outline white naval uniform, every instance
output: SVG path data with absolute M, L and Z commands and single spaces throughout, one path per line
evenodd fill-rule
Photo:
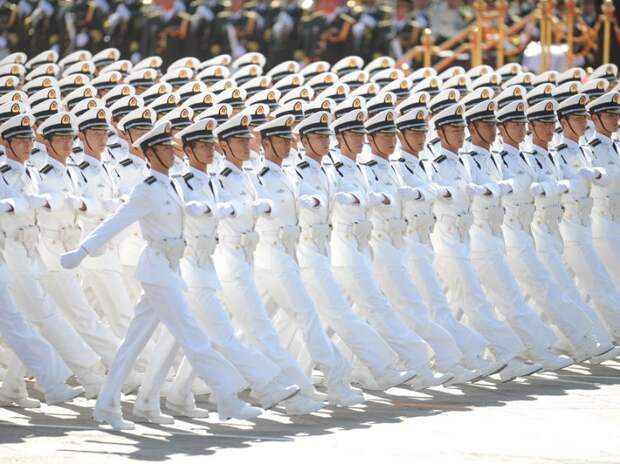
M 28 210 L 26 199 L 17 197 L 21 192 L 20 188 L 29 183 L 22 175 L 28 176 L 22 165 L 5 157 L 6 164 L 0 167 L 3 181 L 0 185 L 0 198 L 9 200 L 13 207 L 13 212 L 0 214 L 0 334 L 12 351 L 6 374 L 2 380 L 1 395 L 13 399 L 22 399 L 28 397 L 24 377 L 27 369 L 33 374 L 45 392 L 49 392 L 62 385 L 72 373 L 58 353 L 43 336 L 30 325 L 25 314 L 18 309 L 10 289 L 10 275 L 29 265 L 27 258 L 18 263 L 14 259 L 20 250 L 7 250 L 7 247 L 23 248 L 21 241 L 17 240 L 22 221 L 16 218 L 16 214 L 29 212 L 31 217 L 35 217 L 33 212 Z M 6 255 L 11 257 L 11 273 L 7 266 Z M 38 311 L 49 311 L 49 308 L 39 307 Z M 72 334 L 80 342 L 79 336 L 73 330 Z M 58 308 L 51 308 L 56 310 L 55 316 L 59 317 Z M 8 175 L 8 171 L 14 171 L 13 175 Z M 31 176 L 36 174 L 31 172 Z
M 491 194 L 473 195 L 471 209 L 473 216 L 473 223 L 470 229 L 470 245 L 471 261 L 489 299 L 517 334 L 528 350 L 528 356 L 535 358 L 537 354 L 546 352 L 554 344 L 556 337 L 552 329 L 545 324 L 540 317 L 528 303 L 511 270 L 507 261 L 501 225 L 503 221 L 503 210 L 501 204 L 502 191 L 500 186 L 501 178 L 500 166 L 487 149 L 471 144 L 471 151 L 461 154 L 473 183 L 486 188 Z
M 301 160 L 287 172 L 293 182 L 297 182 L 299 195 L 310 195 L 318 201 L 317 207 L 311 209 L 301 208 L 299 213 L 300 238 L 296 254 L 304 284 L 308 290 L 325 324 L 335 331 L 347 347 L 375 376 L 380 375 L 389 367 L 396 366 L 398 359 L 397 355 L 373 328 L 353 311 L 345 295 L 338 285 L 332 272 L 329 259 L 330 212 L 334 204 L 333 189 L 325 172 L 319 163 L 303 153 Z
M 359 203 L 349 205 L 335 204 L 332 211 L 332 220 L 333 230 L 330 243 L 332 269 L 337 282 L 354 304 L 355 308 L 383 338 L 398 355 L 401 363 L 408 369 L 415 370 L 427 366 L 431 359 L 431 351 L 427 343 L 408 327 L 381 291 L 374 277 L 369 247 L 369 243 L 372 224 L 367 218 L 367 210 L 365 180 L 355 162 L 335 149 L 330 153 L 331 163 L 325 165 L 334 192 L 342 192 L 354 196 Z
M 149 340 L 158 324 L 162 322 L 182 347 L 185 355 L 200 377 L 204 379 L 219 400 L 238 393 L 244 388 L 245 382 L 233 366 L 212 348 L 208 338 L 192 314 L 183 293 L 185 286 L 178 269 L 179 260 L 182 255 L 184 246 L 183 233 L 183 200 L 175 190 L 169 177 L 157 172 L 152 172 L 150 177 L 134 189 L 126 203 L 83 240 L 82 247 L 92 256 L 105 249 L 106 244 L 125 228 L 137 221 L 147 245 L 143 251 L 137 269 L 136 276 L 144 289 L 135 310 L 125 338 L 115 357 L 97 402 L 97 409 L 120 415 L 120 394 L 122 385 L 141 351 Z
M 109 367 L 120 342 L 120 338 L 116 336 L 109 326 L 101 321 L 88 300 L 81 285 L 78 271 L 63 269 L 60 264 L 60 255 L 73 249 L 79 244 L 81 229 L 77 221 L 78 212 L 68 196 L 75 198 L 79 193 L 77 184 L 71 177 L 69 168 L 50 157 L 49 162 L 40 172 L 41 178 L 38 193 L 48 195 L 50 208 L 43 208 L 38 210 L 38 219 L 41 230 L 41 238 L 38 245 L 46 269 L 41 278 L 43 285 L 65 314 L 75 328 L 89 345 L 98 353 L 105 365 Z M 84 202 L 88 210 L 90 202 L 88 198 L 79 198 L 76 203 Z
M 322 325 L 314 303 L 303 284 L 298 263 L 296 261 L 296 250 L 299 234 L 296 187 L 288 178 L 281 167 L 270 161 L 264 160 L 262 168 L 256 176 L 257 198 L 270 200 L 272 211 L 257 218 L 255 228 L 260 237 L 254 253 L 255 271 L 255 279 L 264 302 L 272 302 L 286 313 L 301 332 L 305 346 L 313 361 L 323 372 L 328 384 L 341 384 L 347 373 L 346 364 L 343 357 L 328 337 Z
M 12 213 L 0 215 L 0 226 L 6 237 L 6 243 L 3 254 L 8 267 L 12 271 L 7 274 L 8 289 L 19 307 L 25 314 L 29 320 L 58 352 L 65 362 L 82 383 L 86 383 L 92 371 L 99 361 L 99 357 L 82 338 L 75 329 L 63 316 L 63 312 L 41 284 L 41 277 L 45 270 L 37 249 L 40 239 L 37 215 L 25 196 L 37 193 L 37 172 L 7 158 L 5 165 L 1 169 L 2 196 L 10 200 L 14 209 Z
M 432 204 L 436 197 L 436 191 L 427 173 L 423 162 L 416 157 L 401 148 L 391 156 L 390 160 L 394 170 L 403 184 L 420 190 L 423 196 L 420 200 L 403 203 L 403 216 L 407 222 L 406 247 L 404 254 L 405 264 L 416 286 L 419 290 L 427 306 L 431 309 L 434 320 L 450 333 L 467 359 L 477 358 L 482 355 L 488 343 L 479 333 L 456 319 L 449 304 L 432 264 L 434 254 L 430 240 L 430 234 L 434 230 L 435 219 L 432 209 Z
M 140 232 L 138 223 L 130 225 L 120 238 L 119 252 L 121 261 L 123 275 L 127 289 L 134 303 L 138 301 L 141 291 L 140 285 L 135 277 L 135 273 L 139 258 L 145 243 Z M 124 156 L 120 156 L 116 165 L 116 171 L 119 177 L 118 182 L 119 193 L 122 198 L 127 198 L 133 189 L 147 178 L 150 171 L 147 161 L 127 151 Z
M 398 190 L 400 182 L 389 161 L 371 153 L 364 163 L 359 163 L 368 191 L 382 194 L 389 199 L 389 205 L 381 204 L 369 209 L 368 214 L 372 224 L 370 243 L 372 251 L 374 274 L 377 282 L 392 306 L 409 326 L 413 330 L 428 343 L 435 353 L 435 368 L 440 371 L 448 371 L 463 359 L 463 355 L 450 333 L 433 320 L 405 266 L 403 257 L 406 246 L 405 238 L 407 225 L 402 213 L 405 201 L 399 199 Z
M 314 390 L 312 383 L 292 355 L 285 350 L 262 301 L 254 279 L 253 253 L 259 236 L 254 230 L 255 218 L 252 206 L 255 199 L 256 193 L 249 175 L 235 166 L 226 159 L 221 162 L 222 169 L 218 176 L 212 179 L 216 202 L 221 203 L 231 203 L 235 211 L 234 215 L 221 219 L 218 224 L 218 236 L 219 242 L 213 257 L 215 268 L 220 281 L 222 302 L 232 315 L 234 325 L 242 331 L 244 339 L 256 347 L 280 368 L 286 379 L 298 385 L 304 391 L 310 392 Z
M 184 224 L 184 232 L 187 245 L 184 255 L 180 262 L 180 270 L 187 287 L 186 296 L 193 313 L 208 335 L 215 349 L 233 364 L 258 396 L 280 373 L 279 367 L 254 347 L 242 344 L 237 337 L 229 315 L 216 295 L 220 287 L 211 257 L 217 245 L 217 221 L 212 212 L 215 205 L 215 200 L 208 174 L 189 166 L 188 172 L 178 179 L 176 186 L 182 190 L 185 202 L 196 201 L 204 203 L 212 210 L 207 214 L 192 215 L 186 214 Z M 165 330 L 161 335 L 150 365 L 142 382 L 135 404 L 144 410 L 150 410 L 149 404 L 155 404 L 159 398 L 159 392 L 180 344 Z M 195 407 L 192 385 L 196 373 L 185 358 L 181 364 L 174 381 L 168 392 L 168 399 L 174 398 L 173 404 L 184 405 L 189 408 Z
M 567 267 L 563 258 L 563 244 L 559 229 L 559 224 L 562 218 L 561 195 L 561 173 L 559 169 L 559 163 L 552 154 L 543 148 L 533 144 L 532 151 L 523 153 L 533 171 L 538 175 L 539 181 L 543 182 L 550 190 L 546 195 L 539 195 L 535 197 L 535 210 L 532 225 L 532 231 L 536 246 L 537 252 L 547 269 L 562 289 L 575 303 L 579 304 L 583 311 L 592 322 L 593 332 L 599 342 L 606 346 L 610 346 L 612 342 L 611 334 L 597 313 L 584 300 L 578 289 L 573 276 Z
M 574 275 L 579 289 L 589 297 L 592 306 L 605 322 L 616 343 L 620 342 L 620 294 L 611 277 L 597 253 L 593 244 L 591 223 L 590 219 L 593 201 L 590 197 L 591 182 L 578 174 L 580 168 L 589 168 L 591 155 L 588 150 L 566 138 L 563 144 L 555 147 L 556 157 L 564 180 L 569 190 L 561 199 L 564 212 L 560 226 L 564 247 L 564 259 Z M 594 179 L 595 186 L 607 179 Z
M 473 221 L 471 213 L 471 200 L 465 186 L 472 181 L 463 161 L 455 154 L 442 147 L 442 154 L 433 161 L 432 181 L 450 190 L 450 198 L 439 197 L 434 204 L 434 212 L 437 218 L 437 222 L 431 238 L 435 252 L 434 267 L 448 291 L 449 300 L 453 309 L 464 311 L 467 323 L 484 336 L 490 343 L 489 348 L 498 361 L 507 362 L 523 352 L 525 348 L 522 342 L 507 323 L 499 319 L 494 308 L 489 302 L 471 262 L 469 235 L 470 226 Z
M 104 253 L 95 257 L 88 257 L 82 262 L 81 269 L 83 286 L 91 290 L 107 321 L 117 337 L 122 338 L 125 334 L 132 316 L 131 311 L 134 305 L 126 288 L 121 269 L 118 240 L 109 243 Z M 86 211 L 78 213 L 78 222 L 82 230 L 82 236 L 86 236 L 119 207 L 121 203 L 117 185 L 117 175 L 113 167 L 85 153 L 83 157 L 83 161 L 74 172 L 79 196 L 87 206 Z
M 582 343 L 592 330 L 592 324 L 579 305 L 570 298 L 545 267 L 537 253 L 531 229 L 535 206 L 530 190 L 531 183 L 539 179 L 519 150 L 510 145 L 505 144 L 497 159 L 501 164 L 502 176 L 513 192 L 501 198 L 504 209 L 504 216 L 502 228 L 508 260 L 514 275 L 524 292 L 532 299 L 545 322 L 554 324 L 574 348 Z
M 606 173 L 602 182 L 594 182 L 591 189 L 591 196 L 593 201 L 592 220 L 592 227 L 594 246 L 605 266 L 613 279 L 616 288 L 620 289 L 620 244 L 618 240 L 620 233 L 620 143 L 596 132 L 594 138 L 588 143 L 592 154 L 592 166 L 604 169 Z

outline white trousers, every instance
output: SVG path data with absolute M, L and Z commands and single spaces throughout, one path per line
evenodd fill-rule
M 432 319 L 428 308 L 423 302 L 422 298 L 417 289 L 407 270 L 401 261 L 388 260 L 375 253 L 374 258 L 374 265 L 375 276 L 380 288 L 386 296 L 393 308 L 397 310 L 401 317 L 432 349 L 435 355 L 435 367 L 440 371 L 448 371 L 463 359 L 463 354 L 450 334 Z
M 220 281 L 222 302 L 232 315 L 234 326 L 240 329 L 246 341 L 257 348 L 281 369 L 285 381 L 296 384 L 303 390 L 313 390 L 312 382 L 291 354 L 285 350 L 262 301 L 254 279 L 252 269 L 248 263 L 231 256 L 221 256 L 214 262 Z M 237 269 L 233 276 L 224 271 L 231 268 Z
M 611 277 L 616 288 L 620 290 L 620 244 L 617 238 L 620 236 L 620 223 L 613 221 L 609 218 L 596 214 L 592 214 L 592 221 L 593 241 L 594 247 Z
M 570 270 L 574 274 L 578 288 L 589 297 L 589 301 L 591 305 L 605 323 L 615 342 L 620 344 L 620 293 L 596 251 L 591 239 L 585 239 L 578 241 L 565 241 L 563 257 Z
M 323 320 L 340 338 L 347 347 L 373 375 L 380 375 L 386 368 L 397 365 L 398 356 L 375 330 L 364 320 L 354 313 L 344 293 L 337 283 L 330 267 L 329 260 L 326 256 L 324 260 L 317 260 L 313 267 L 301 267 L 301 274 L 303 282 L 310 294 Z
M 239 372 L 253 389 L 261 390 L 276 378 L 280 372 L 279 367 L 258 350 L 240 342 L 236 335 L 229 316 L 217 297 L 213 289 L 206 287 L 189 287 L 186 296 L 192 312 L 208 335 L 213 347 L 225 357 Z M 180 345 L 165 329 L 161 336 L 142 382 L 135 404 L 143 409 L 151 410 L 148 406 L 158 404 L 160 391 Z M 192 391 L 192 385 L 197 372 L 184 357 L 170 391 L 170 396 L 184 399 L 184 405 L 195 405 Z
M 409 369 L 417 369 L 430 363 L 432 353 L 427 343 L 411 329 L 407 325 L 378 287 L 370 266 L 370 262 L 368 261 L 363 264 L 357 262 L 355 266 L 333 266 L 334 275 L 338 283 L 353 303 L 356 309 L 383 338 L 398 355 L 401 362 Z
M 321 322 L 317 311 L 311 298 L 303 284 L 300 272 L 298 267 L 292 265 L 279 269 L 256 269 L 255 280 L 264 302 L 272 300 L 276 306 L 285 312 L 301 332 L 306 348 L 313 361 L 324 374 L 328 382 L 341 382 L 347 374 L 347 364 L 342 356 L 328 337 Z
M 426 304 L 430 309 L 434 320 L 449 332 L 466 358 L 473 359 L 482 355 L 488 344 L 484 337 L 474 330 L 456 319 L 447 299 L 446 295 L 433 268 L 433 252 L 431 246 L 416 242 L 410 242 L 405 258 L 405 263 L 410 275 Z
M 11 271 L 8 275 L 9 290 L 15 299 L 17 305 L 23 311 L 27 318 L 39 331 L 42 335 L 54 348 L 69 368 L 80 380 L 92 370 L 99 363 L 99 355 L 87 344 L 76 330 L 63 316 L 60 308 L 43 287 L 40 282 L 38 276 L 27 262 L 18 263 L 10 262 Z
M 78 273 L 73 271 L 48 271 L 42 275 L 42 282 L 46 289 L 54 300 L 62 309 L 67 318 L 86 342 L 101 358 L 105 365 L 109 367 L 122 340 L 114 334 L 109 325 L 100 320 L 96 312 L 88 301 L 81 286 Z
M 169 332 L 180 345 L 186 357 L 199 376 L 206 382 L 218 400 L 240 392 L 245 386 L 244 380 L 235 368 L 219 353 L 212 348 L 208 337 L 192 314 L 181 289 L 145 284 L 141 284 L 144 291 L 135 309 L 134 317 L 129 326 L 127 334 L 113 361 L 97 402 L 97 408 L 120 414 L 120 396 L 122 386 L 137 358 L 160 322 L 167 328 Z
M 34 376 L 44 392 L 49 392 L 65 382 L 72 373 L 51 345 L 29 324 L 24 316 L 18 309 L 8 289 L 7 282 L 6 268 L 0 262 L 0 334 L 13 352 L 10 359 L 7 371 L 0 389 L 7 396 L 14 398 L 23 398 L 27 396 L 26 387 L 24 377 L 28 370 Z
M 497 317 L 494 307 L 490 304 L 472 265 L 471 261 L 468 257 L 456 256 L 449 254 L 435 253 L 434 267 L 444 286 L 448 291 L 448 296 L 451 307 L 456 310 L 461 309 L 466 317 L 467 323 L 488 340 L 489 348 L 497 360 L 506 362 L 520 354 L 524 351 L 525 347 L 519 338 L 508 324 Z
M 541 353 L 553 346 L 556 338 L 552 329 L 545 324 L 538 314 L 527 302 L 509 266 L 503 247 L 503 241 L 486 230 L 474 225 L 471 230 L 472 244 L 477 240 L 480 244 L 479 249 L 487 248 L 483 251 L 477 252 L 471 252 L 471 262 L 482 284 L 484 291 L 491 302 L 518 335 L 530 353 Z

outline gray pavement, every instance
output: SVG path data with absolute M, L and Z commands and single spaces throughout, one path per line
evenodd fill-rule
M 506 384 L 487 381 L 462 388 L 435 389 L 420 393 L 403 388 L 395 388 L 386 393 L 369 395 L 367 404 L 351 409 L 324 409 L 319 413 L 301 418 L 288 418 L 276 410 L 268 412 L 256 422 L 234 421 L 218 423 L 216 414 L 205 420 L 179 420 L 172 426 L 138 425 L 135 431 L 120 433 L 96 426 L 90 418 L 94 402 L 82 398 L 65 405 L 26 410 L 0 408 L 0 463 L 62 463 L 75 462 L 91 464 L 132 460 L 146 462 L 196 462 L 208 458 L 210 463 L 240 463 L 242 459 L 251 459 L 253 463 L 380 463 L 529 463 L 620 463 L 620 362 L 608 362 L 597 367 L 575 366 L 557 373 L 540 374 Z M 124 406 L 126 417 L 131 420 L 131 396 Z M 201 401 L 200 405 L 212 409 L 212 405 Z

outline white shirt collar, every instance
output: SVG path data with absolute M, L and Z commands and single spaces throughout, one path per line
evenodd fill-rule
M 89 155 L 84 152 L 83 155 L 83 161 L 85 161 L 89 163 L 89 165 L 97 167 L 101 167 L 101 161 Z
M 167 184 L 170 180 L 170 178 L 169 176 L 154 170 L 150 170 L 150 175 L 156 178 L 157 180 Z
M 568 138 L 564 137 L 563 136 L 563 140 L 564 142 L 570 150 L 578 150 L 580 147 L 579 143 L 576 142 Z
M 204 182 L 208 182 L 208 174 L 204 171 L 198 169 L 190 165 L 188 168 L 189 172 L 191 173 L 197 178 Z
M 387 162 L 389 161 L 378 155 L 370 153 L 367 157 L 368 161 L 376 161 L 378 165 L 383 167 L 387 166 L 389 162 Z
M 221 164 L 222 170 L 226 168 L 230 168 L 232 172 L 236 174 L 240 174 L 242 171 L 238 167 L 228 160 L 226 159 L 222 159 Z
M 604 135 L 598 132 L 595 132 L 595 134 L 593 138 L 599 139 L 603 144 L 607 145 L 611 145 L 613 142 L 611 138 Z
M 273 171 L 277 173 L 281 172 L 281 166 L 269 160 L 265 159 L 263 161 L 263 165 Z
M 458 155 L 450 150 L 449 150 L 444 147 L 442 147 L 442 154 L 444 154 L 448 159 L 452 159 L 454 161 L 458 161 L 459 158 Z
M 473 151 L 485 157 L 491 156 L 490 155 L 490 151 L 487 149 L 474 144 L 471 145 L 472 151 Z
M 18 162 L 10 158 L 6 157 L 5 156 L 6 162 L 6 164 L 12 168 L 15 171 L 21 174 L 25 173 L 26 172 L 26 168 L 24 164 Z
M 321 167 L 320 163 L 313 159 L 304 152 L 302 155 L 302 161 L 306 161 L 308 164 L 310 168 L 316 169 L 320 169 Z
M 520 150 L 512 145 L 511 145 L 507 143 L 502 146 L 502 148 L 503 150 L 512 155 L 517 155 L 517 157 L 520 153 Z
M 532 144 L 532 149 L 533 149 L 540 154 L 544 156 L 545 156 L 548 154 L 548 150 L 533 143 Z
M 50 156 L 49 157 L 49 163 L 54 169 L 63 171 L 62 170 L 66 169 L 66 167 L 65 165 L 54 158 Z

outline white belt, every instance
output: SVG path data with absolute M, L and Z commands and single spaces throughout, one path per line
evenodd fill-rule
M 203 266 L 211 262 L 211 257 L 213 254 L 218 243 L 218 238 L 214 235 L 200 235 L 198 236 L 188 237 L 187 244 L 187 255 L 195 260 L 199 266 Z
M 404 239 L 407 231 L 407 221 L 400 218 L 387 218 L 381 222 L 377 227 L 372 229 L 372 235 L 380 239 L 387 238 L 396 247 L 402 247 L 405 243 Z
M 160 253 L 162 253 L 169 263 L 172 269 L 178 270 L 180 260 L 184 253 L 187 242 L 182 238 L 166 238 L 158 240 L 147 240 L 148 246 Z
M 41 235 L 53 240 L 58 240 L 63 246 L 66 251 L 70 251 L 78 248 L 80 243 L 82 232 L 79 226 L 73 225 L 59 229 L 41 228 Z
M 244 251 L 247 260 L 250 260 L 259 241 L 259 236 L 257 232 L 253 231 L 249 231 L 241 234 L 219 234 L 218 239 L 220 243 L 228 244 L 241 249 Z
M 351 224 L 339 223 L 334 223 L 334 231 L 345 236 L 345 238 L 352 238 L 356 240 L 359 248 L 366 248 L 369 242 L 372 230 L 372 224 L 369 220 L 362 219 Z
M 298 241 L 299 240 L 301 231 L 299 226 L 295 225 L 286 225 L 271 229 L 257 230 L 261 241 L 265 242 L 271 245 L 283 245 L 289 253 L 293 255 Z
M 460 213 L 452 214 L 444 214 L 439 216 L 437 220 L 438 224 L 441 224 L 449 229 L 453 229 L 459 234 L 461 241 L 466 241 L 469 236 L 469 230 L 473 222 L 473 217 L 471 213 L 465 211 Z
M 505 207 L 504 221 L 507 223 L 529 231 L 535 210 L 535 205 L 533 201 L 531 202 L 526 202 L 507 205 Z

